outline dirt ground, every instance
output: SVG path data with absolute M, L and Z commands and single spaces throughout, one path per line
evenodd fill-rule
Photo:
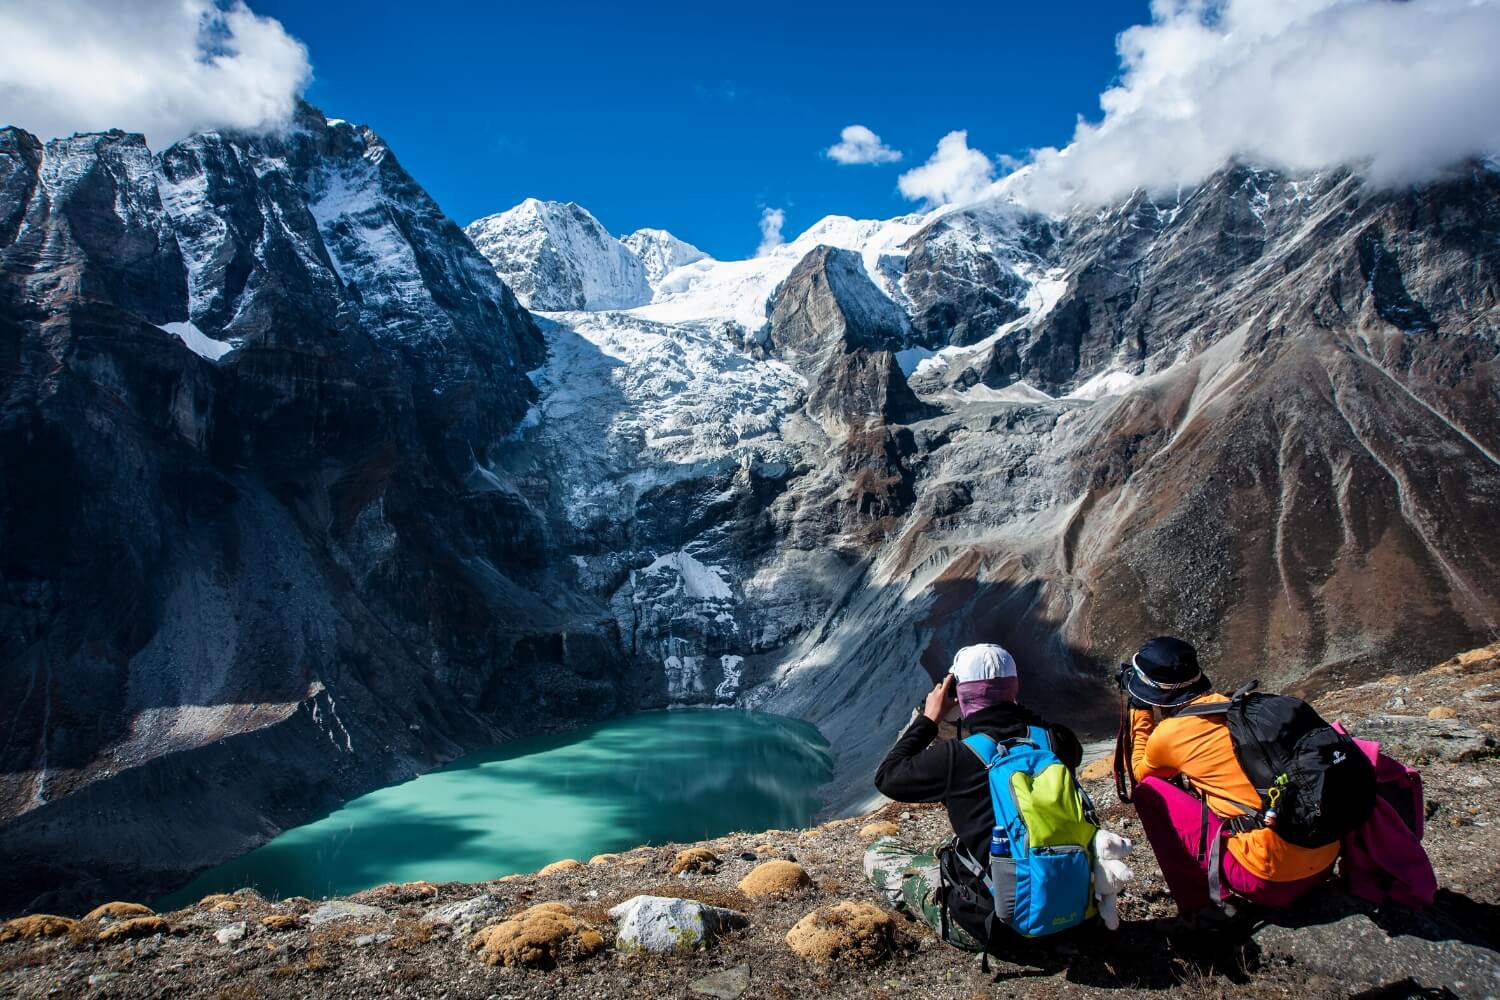
M 0 997 L 198 997 L 225 1000 L 318 997 L 518 998 L 699 997 L 692 985 L 715 972 L 748 965 L 747 998 L 856 997 L 972 998 L 1082 996 L 1165 990 L 1191 997 L 1364 997 L 1445 996 L 1400 967 L 1380 971 L 1386 983 L 1353 982 L 1264 952 L 1254 932 L 1267 920 L 1317 925 L 1360 911 L 1401 940 L 1460 940 L 1476 948 L 1500 949 L 1500 751 L 1496 747 L 1500 675 L 1500 646 L 1414 676 L 1394 677 L 1330 693 L 1318 701 L 1326 717 L 1344 719 L 1360 735 L 1377 734 L 1398 756 L 1422 767 L 1428 798 L 1427 846 L 1442 886 L 1436 907 L 1422 915 L 1375 911 L 1330 887 L 1285 915 L 1253 914 L 1207 939 L 1174 937 L 1163 932 L 1175 911 L 1130 807 L 1117 803 L 1105 766 L 1085 768 L 1085 780 L 1107 826 L 1139 842 L 1131 861 L 1137 877 L 1121 900 L 1122 929 L 1091 928 L 1024 946 L 983 971 L 979 959 L 942 945 L 925 927 L 898 914 L 894 946 L 876 961 L 816 965 L 795 956 L 784 939 L 794 924 L 819 906 L 845 900 L 882 903 L 861 870 L 869 823 L 889 820 L 912 845 L 935 844 L 951 835 L 940 808 L 891 804 L 871 815 L 806 830 L 739 833 L 694 845 L 654 845 L 566 870 L 475 884 L 454 883 L 383 886 L 348 898 L 380 910 L 312 927 L 307 918 L 321 903 L 300 899 L 273 901 L 245 891 L 161 916 L 166 922 L 118 930 L 122 918 L 77 923 L 54 936 L 0 942 Z M 569 903 L 577 922 L 600 933 L 605 946 L 591 955 L 536 969 L 485 965 L 452 928 L 422 920 L 439 906 L 489 893 L 501 900 L 507 917 L 543 901 Z M 751 923 L 705 949 L 670 957 L 625 955 L 615 950 L 608 907 L 641 893 L 697 899 L 745 912 Z M 753 867 L 770 858 L 793 859 L 809 873 L 813 884 L 788 898 L 747 898 L 735 886 Z M 680 849 L 703 846 L 720 860 L 715 871 L 672 875 L 669 870 Z M 244 922 L 244 938 L 223 942 L 215 934 Z M 1465 991 L 1478 997 L 1492 994 L 1482 982 Z

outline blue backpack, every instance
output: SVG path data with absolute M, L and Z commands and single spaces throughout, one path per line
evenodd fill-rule
M 986 917 L 986 931 L 995 920 L 1026 937 L 1038 937 L 1073 928 L 1094 915 L 1092 841 L 1097 830 L 1092 804 L 1069 768 L 1056 756 L 1045 728 L 1031 726 L 1026 737 L 998 742 L 985 734 L 973 734 L 962 741 L 987 767 L 995 823 L 991 856 L 981 865 L 960 842 L 955 845 L 954 857 L 988 888 L 994 912 Z

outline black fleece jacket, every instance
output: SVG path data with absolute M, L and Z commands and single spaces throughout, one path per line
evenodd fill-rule
M 954 739 L 933 743 L 938 733 L 937 724 L 919 714 L 901 735 L 876 772 L 875 785 L 882 794 L 898 802 L 944 802 L 953 829 L 975 859 L 987 857 L 994 820 L 987 771 L 977 755 Z M 1075 734 L 1065 726 L 1050 723 L 1018 703 L 1002 703 L 963 719 L 965 733 L 982 732 L 998 741 L 1025 736 L 1027 727 L 1035 724 L 1048 729 L 1054 750 L 1063 763 L 1074 770 L 1081 764 L 1082 748 Z

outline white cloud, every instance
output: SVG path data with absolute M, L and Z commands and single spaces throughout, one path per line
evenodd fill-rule
M 1102 122 L 1080 122 L 1068 147 L 1034 151 L 1030 169 L 1011 186 L 1013 192 L 1035 207 L 1054 211 L 1115 200 L 1140 187 L 1159 192 L 1200 182 L 1232 157 L 1292 172 L 1353 164 L 1379 185 L 1401 185 L 1432 178 L 1464 158 L 1500 148 L 1500 0 L 1153 0 L 1153 23 L 1128 29 L 1117 39 L 1122 71 L 1119 84 L 1101 95 Z
M 966 131 L 954 131 L 941 138 L 933 155 L 925 164 L 900 175 L 898 186 L 902 194 L 909 199 L 923 200 L 932 206 L 972 200 L 988 186 L 994 175 L 994 164 L 985 154 L 968 146 Z
M 4 59 L 0 59 L 0 124 L 16 124 L 43 137 L 114 128 L 143 132 L 157 149 L 194 131 L 214 127 L 261 129 L 288 119 L 311 72 L 306 49 L 274 19 L 256 15 L 241 1 L 220 9 L 212 0 L 131 0 L 125 3 L 90 0 L 8 0 L 0 6 L 0 37 L 5 39 Z
M 885 145 L 877 134 L 863 125 L 855 124 L 840 130 L 841 141 L 826 150 L 826 155 L 838 163 L 845 165 L 892 163 L 902 159 L 902 152 Z
M 756 252 L 757 256 L 763 256 L 773 251 L 785 242 L 782 231 L 785 220 L 785 213 L 783 209 L 767 207 L 762 210 L 759 226 L 762 238 L 758 248 Z

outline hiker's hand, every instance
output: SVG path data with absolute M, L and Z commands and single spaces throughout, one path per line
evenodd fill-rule
M 954 696 L 952 691 L 954 677 L 950 672 L 941 680 L 928 695 L 924 704 L 923 715 L 935 723 L 939 723 L 953 706 Z

